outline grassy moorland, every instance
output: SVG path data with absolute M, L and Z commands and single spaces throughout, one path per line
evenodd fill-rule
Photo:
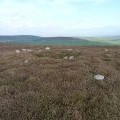
M 101 36 L 97 37 L 86 37 L 82 38 L 85 39 L 89 41 L 90 43 L 90 41 L 94 43 L 95 41 L 95 43 L 98 42 L 98 44 L 105 46 L 106 44 L 106 46 L 111 45 L 116 45 L 120 46 L 120 36 L 107 36 L 101 37 L 103 36 L 99 37 Z
M 0 47 L 0 120 L 119 120 L 120 118 L 120 47 L 51 47 L 51 50 L 45 50 L 43 46 L 29 46 L 7 45 L 1 44 Z M 103 81 L 98 81 L 94 79 L 94 75 L 99 74 L 106 76 Z M 68 60 L 62 59 L 67 56 L 74 56 L 74 59 Z M 23 48 L 32 50 L 34 51 L 22 51 Z M 16 53 L 15 50 L 20 50 L 20 53 Z

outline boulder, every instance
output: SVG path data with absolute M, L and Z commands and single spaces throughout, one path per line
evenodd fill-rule
M 98 74 L 94 76 L 94 79 L 97 80 L 104 80 L 105 78 L 105 76 L 103 75 Z

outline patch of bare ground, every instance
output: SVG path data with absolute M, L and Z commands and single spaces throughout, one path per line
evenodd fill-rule
M 63 47 L 49 46 L 51 50 L 47 51 L 45 49 L 46 46 L 27 46 L 9 45 L 1 44 L 0 47 L 0 120 L 119 120 L 120 118 L 120 47 Z M 104 80 L 100 81 L 95 80 L 93 76 L 97 74 L 100 74 L 105 76 Z M 74 56 L 74 60 L 64 59 L 62 58 L 67 57 Z M 25 52 L 21 49 L 29 49 L 33 52 Z M 16 53 L 15 50 L 20 50 L 20 53 Z M 73 50 L 67 50 L 71 48 Z

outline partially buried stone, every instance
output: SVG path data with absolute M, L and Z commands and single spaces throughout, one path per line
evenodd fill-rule
M 28 62 L 28 60 L 25 60 L 24 63 L 27 64 Z
M 74 49 L 67 49 L 68 51 L 72 51 Z
M 20 53 L 20 50 L 15 50 L 16 53 Z
M 98 74 L 94 76 L 94 79 L 99 80 L 104 80 L 105 78 L 105 76 L 104 75 L 100 75 Z
M 70 56 L 69 59 L 70 60 L 74 60 L 74 56 Z
M 33 50 L 27 49 L 27 52 L 33 52 Z
M 66 56 L 62 59 L 67 60 L 69 58 Z
M 105 52 L 108 52 L 108 49 L 105 49 Z
M 26 49 L 22 49 L 22 51 L 26 52 L 28 50 Z
M 45 50 L 50 50 L 50 47 L 46 47 Z

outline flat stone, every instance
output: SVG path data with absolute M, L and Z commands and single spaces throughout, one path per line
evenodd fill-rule
M 74 49 L 67 49 L 68 51 L 72 51 Z
M 25 60 L 24 63 L 27 64 L 28 62 L 28 60 Z
M 70 60 L 74 60 L 74 56 L 70 56 L 69 59 Z
M 33 50 L 27 49 L 27 52 L 33 52 Z
M 62 59 L 67 60 L 69 58 L 66 56 Z
M 105 52 L 108 52 L 108 49 L 105 49 Z
M 103 75 L 98 74 L 94 76 L 94 79 L 99 80 L 104 80 L 105 76 Z
M 22 49 L 22 51 L 26 52 L 28 50 L 26 49 Z
M 45 50 L 50 50 L 50 47 L 46 47 Z
M 20 50 L 15 50 L 16 53 L 20 53 Z

